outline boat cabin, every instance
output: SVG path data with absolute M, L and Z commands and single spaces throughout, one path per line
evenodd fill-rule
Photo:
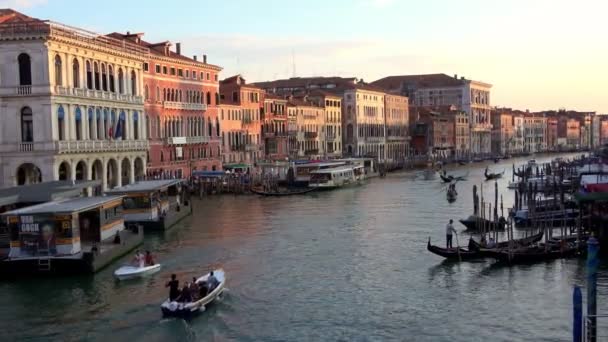
M 117 232 L 124 231 L 124 221 L 122 215 L 122 196 L 105 196 L 103 197 L 86 197 L 54 201 L 10 211 L 2 214 L 8 225 L 10 232 L 10 248 L 9 259 L 45 257 L 68 257 L 91 251 L 93 247 L 108 240 L 113 240 Z
M 163 229 L 168 227 L 165 218 L 169 217 L 182 216 L 182 207 L 190 207 L 189 203 L 185 203 L 185 190 L 182 185 L 183 180 L 179 179 L 170 179 L 166 180 L 158 180 L 140 181 L 135 183 L 112 189 L 106 192 L 109 195 L 119 195 L 123 196 L 124 218 L 127 226 L 140 224 L 147 228 L 159 228 L 159 224 Z
M 334 161 L 330 162 L 316 162 L 296 163 L 293 165 L 295 178 L 296 183 L 304 183 L 308 184 L 311 180 L 311 174 L 313 171 L 322 170 L 339 167 L 346 165 L 346 161 Z
M 370 178 L 379 176 L 380 174 L 379 166 L 375 158 L 348 158 L 344 159 L 340 159 L 336 161 L 342 161 L 350 165 L 360 165 L 364 167 L 365 174 L 366 178 Z
M 356 166 L 348 165 L 313 171 L 312 170 L 309 185 L 309 187 L 322 188 L 335 188 L 357 183 L 365 178 L 365 174 L 364 167 L 360 165 Z

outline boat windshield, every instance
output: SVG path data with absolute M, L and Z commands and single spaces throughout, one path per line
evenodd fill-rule
M 331 178 L 331 175 L 326 173 L 313 173 L 315 174 L 311 174 L 311 179 L 310 181 L 314 183 L 324 183 L 328 182 Z

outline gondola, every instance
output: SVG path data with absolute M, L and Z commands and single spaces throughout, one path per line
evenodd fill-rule
M 509 241 L 503 241 L 496 244 L 496 249 L 507 248 L 511 242 L 513 246 L 528 246 L 537 242 L 541 240 L 544 234 L 542 230 L 539 233 L 526 237 Z M 481 244 L 472 239 L 471 239 L 469 243 L 469 250 L 480 250 L 484 248 Z
M 450 183 L 454 180 L 454 176 L 450 175 L 439 174 L 441 179 L 444 183 Z
M 546 250 L 544 246 L 532 246 L 511 251 L 506 249 L 488 250 L 482 250 L 483 254 L 489 257 L 491 257 L 502 263 L 515 264 L 521 264 L 546 261 L 576 256 L 580 250 L 576 243 L 567 243 L 563 246 L 555 245 L 548 246 Z
M 503 176 L 505 171 L 504 172 L 504 169 L 502 173 L 488 173 L 488 168 L 486 168 L 484 174 L 486 180 L 494 180 L 502 177 Z
M 447 259 L 456 261 L 461 260 L 470 260 L 482 258 L 482 254 L 477 250 L 473 250 L 462 248 L 462 247 L 457 250 L 456 248 L 451 248 L 449 249 L 431 245 L 431 240 L 429 236 L 427 246 L 427 250 L 434 254 L 438 255 Z M 471 243 L 472 239 L 469 240 L 469 246 Z
M 258 188 L 253 187 L 251 190 L 253 193 L 264 196 L 276 196 L 274 197 L 283 196 L 300 195 L 308 193 L 316 190 L 316 188 L 311 188 L 297 189 L 285 191 L 271 192 L 264 191 Z
M 455 201 L 456 201 L 457 197 L 457 192 L 454 190 L 448 190 L 446 195 L 447 199 L 447 201 L 451 203 Z
M 493 230 L 504 231 L 506 223 L 506 221 L 502 216 L 500 219 L 498 224 L 492 221 L 471 215 L 468 218 L 459 220 L 459 222 L 463 224 L 469 231 L 479 231 L 481 227 L 488 227 L 489 230 Z

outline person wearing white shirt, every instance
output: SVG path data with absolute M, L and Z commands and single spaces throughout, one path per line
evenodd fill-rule
M 457 234 L 457 233 L 453 226 L 453 221 L 451 218 L 446 226 L 446 248 L 453 248 L 452 243 L 453 234 Z

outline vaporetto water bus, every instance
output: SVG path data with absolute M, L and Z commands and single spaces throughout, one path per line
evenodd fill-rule
M 365 179 L 365 173 L 364 166 L 360 165 L 346 165 L 337 167 L 312 171 L 311 174 L 311 178 L 308 187 L 322 189 L 331 189 L 338 188 L 350 185 L 357 185 L 362 183 Z

